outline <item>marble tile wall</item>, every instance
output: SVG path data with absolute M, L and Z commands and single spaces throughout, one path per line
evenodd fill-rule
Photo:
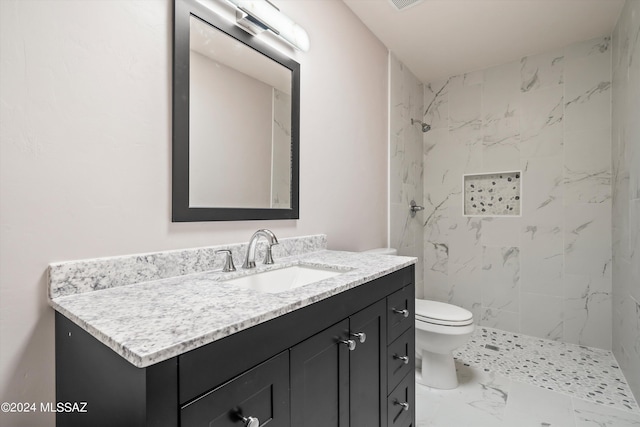
M 424 84 L 424 119 L 433 129 L 424 135 L 424 283 L 425 297 L 460 305 L 472 311 L 478 324 L 550 339 L 611 350 L 612 257 L 611 252 L 611 39 L 606 36 L 487 69 Z M 522 217 L 462 217 L 462 174 L 522 170 Z
M 416 272 L 422 272 L 423 243 L 422 232 L 423 217 L 420 211 L 413 219 L 410 215 L 409 202 L 414 199 L 418 205 L 422 205 L 423 189 L 423 167 L 422 163 L 423 135 L 420 124 L 411 124 L 411 118 L 421 120 L 423 111 L 423 84 L 391 53 L 389 63 L 390 69 L 390 152 L 389 156 L 390 160 L 390 246 L 398 249 L 400 255 L 417 257 Z M 422 296 L 423 280 L 422 274 L 416 273 L 416 296 Z
M 612 143 L 613 177 L 612 245 L 613 249 L 613 351 L 637 399 L 640 400 L 640 119 L 640 0 L 627 0 L 612 37 L 613 72 Z

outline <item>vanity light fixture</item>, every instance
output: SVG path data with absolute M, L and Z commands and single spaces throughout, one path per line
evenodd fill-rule
M 300 50 L 305 52 L 309 50 L 309 38 L 307 32 L 299 25 L 293 21 L 270 2 L 266 0 L 227 0 L 237 8 L 236 13 L 236 24 L 251 34 L 256 35 L 266 30 L 269 30 Z

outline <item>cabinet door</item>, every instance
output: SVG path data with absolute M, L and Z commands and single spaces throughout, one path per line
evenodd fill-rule
M 298 427 L 348 427 L 349 423 L 349 350 L 347 346 L 339 341 L 348 339 L 349 323 L 346 319 L 317 334 L 290 349 L 291 407 L 291 425 Z
M 387 417 L 386 392 L 387 388 L 386 359 L 386 302 L 382 300 L 376 303 L 350 317 L 350 324 L 351 338 L 357 343 L 354 351 L 349 352 L 350 360 L 350 427 L 381 427 L 385 425 Z M 362 333 L 367 335 L 364 342 L 356 335 Z

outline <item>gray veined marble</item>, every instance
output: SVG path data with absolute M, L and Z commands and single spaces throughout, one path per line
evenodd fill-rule
M 515 247 L 507 248 L 500 248 L 484 247 L 483 253 L 482 296 L 482 303 L 483 307 L 493 308 L 506 311 L 519 312 L 520 274 L 520 259 L 519 248 Z
M 521 84 L 520 88 L 522 92 L 526 92 L 539 89 L 545 87 L 562 84 L 564 83 L 564 54 L 561 50 L 522 58 L 520 62 L 521 66 Z
M 565 69 L 565 122 L 564 127 L 566 132 L 570 132 L 591 129 L 608 128 L 610 122 L 611 100 L 611 54 L 609 38 L 600 38 L 577 44 L 567 50 Z
M 287 245 L 281 239 L 283 253 L 276 255 L 276 264 L 267 266 L 260 264 L 252 271 L 239 270 L 234 273 L 224 273 L 219 269 L 193 273 L 194 268 L 203 268 L 202 258 L 213 249 L 176 251 L 148 255 L 112 258 L 108 263 L 97 263 L 95 259 L 86 261 L 91 267 L 82 268 L 83 260 L 72 264 L 82 276 L 81 285 L 85 287 L 82 292 L 52 298 L 49 303 L 58 311 L 137 367 L 145 367 L 207 344 L 234 333 L 329 297 L 415 263 L 415 258 L 361 253 L 340 252 L 324 250 L 325 236 L 312 236 L 307 238 L 291 239 Z M 276 294 L 269 294 L 239 287 L 224 281 L 231 278 L 301 264 L 336 269 L 344 272 L 340 275 Z M 162 260 L 161 268 L 147 268 L 143 274 L 133 272 L 127 276 L 126 269 L 139 267 L 140 259 L 145 267 L 151 260 Z M 91 286 L 91 274 L 96 274 L 95 281 L 102 283 L 111 273 L 119 285 L 100 289 Z M 158 278 L 159 273 L 188 271 L 190 272 L 165 278 Z M 170 262 L 186 262 L 190 270 L 172 266 Z M 126 280 L 142 279 L 137 283 L 120 283 Z M 78 272 L 75 276 L 53 276 L 66 278 L 81 276 Z
M 521 113 L 522 109 L 519 89 L 520 79 L 518 64 L 514 62 L 486 69 L 482 94 L 483 140 L 482 165 L 482 171 L 511 171 L 520 169 L 520 148 L 521 142 L 520 127 Z
M 460 216 L 461 207 L 457 206 L 449 209 L 448 213 L 450 218 L 455 218 L 455 221 L 450 220 L 449 241 L 449 261 L 458 264 L 473 264 L 478 265 L 481 263 L 482 251 L 481 239 L 482 229 L 482 219 L 473 217 L 464 217 Z
M 622 126 L 640 107 L 640 86 L 633 79 L 622 85 L 638 62 L 631 61 L 639 13 L 624 15 L 624 36 L 601 37 L 460 76 L 424 84 L 425 121 L 438 123 L 424 137 L 424 296 L 464 306 L 473 311 L 480 324 L 555 339 L 611 348 L 613 338 L 606 328 L 616 293 L 611 291 L 612 269 L 611 243 L 619 253 L 618 265 L 624 267 L 625 277 L 634 277 L 633 260 L 640 259 L 640 221 L 635 220 L 640 212 L 640 174 L 631 167 L 640 156 L 640 149 L 632 149 L 638 121 Z M 464 219 L 463 175 L 522 170 L 521 217 L 482 218 L 479 222 Z M 624 351 L 632 362 L 638 361 L 625 328 Z M 575 294 L 581 285 L 573 282 L 573 275 L 592 283 L 589 292 Z M 619 115 L 617 124 L 615 95 L 612 122 L 611 95 L 617 89 Z M 501 253 L 513 253 L 510 264 L 502 265 Z M 632 311 L 619 300 L 616 311 Z M 446 257 L 435 248 L 447 246 Z M 638 0 L 633 0 L 627 8 L 637 8 Z M 629 292 L 638 302 L 640 291 Z
M 613 351 L 628 379 L 637 399 L 640 399 L 640 123 L 638 116 L 640 109 L 640 0 L 626 1 L 611 39 L 612 63 L 612 125 L 611 158 L 615 172 L 612 178 L 611 223 L 613 227 L 612 239 L 613 315 Z
M 424 113 L 423 84 L 392 53 L 389 58 L 390 100 L 390 186 L 389 195 L 390 223 L 389 238 L 390 246 L 396 248 L 400 255 L 419 257 L 417 271 L 422 271 L 421 263 L 423 250 L 422 225 L 425 212 L 420 212 L 414 217 L 410 216 L 409 205 L 411 200 L 418 201 L 422 206 L 424 169 L 423 155 L 429 144 L 422 138 L 429 138 L 436 132 L 441 132 L 442 123 L 437 121 L 446 111 L 446 106 L 441 105 L 438 99 L 434 98 L 431 113 Z M 425 134 L 416 120 L 421 120 L 430 125 L 433 129 Z M 420 296 L 423 278 L 421 273 L 416 280 L 416 288 Z
M 569 275 L 565 278 L 567 283 L 564 319 L 564 330 L 567 341 L 578 344 L 600 347 L 605 347 L 608 342 L 603 342 L 603 337 L 607 337 L 612 329 L 612 319 L 608 311 L 602 308 L 611 304 L 611 294 L 612 288 L 610 279 L 576 275 Z
M 425 85 L 424 90 L 425 95 L 424 98 L 425 103 L 424 108 L 423 120 L 431 125 L 432 130 L 443 127 L 447 127 L 448 111 L 448 101 L 447 94 L 449 87 L 449 80 L 446 81 Z
M 534 157 L 546 157 L 561 154 L 563 145 L 563 123 L 564 117 L 563 86 L 551 86 L 534 91 L 523 93 L 521 101 L 521 118 L 520 129 L 521 141 L 520 152 L 523 159 Z

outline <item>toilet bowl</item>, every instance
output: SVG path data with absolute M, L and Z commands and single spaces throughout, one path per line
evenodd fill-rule
M 473 316 L 471 312 L 463 308 L 449 304 L 435 301 L 416 299 L 415 317 L 416 347 L 417 358 L 416 365 L 420 367 L 419 372 L 416 373 L 416 382 L 436 389 L 452 389 L 458 386 L 456 371 L 452 352 L 467 342 L 474 330 Z
M 430 300 L 416 299 L 415 310 L 416 358 L 416 367 L 420 367 L 416 374 L 416 382 L 436 389 L 453 389 L 459 386 L 452 352 L 466 343 L 475 329 L 471 312 L 463 308 L 450 304 Z M 377 248 L 365 252 L 387 255 L 397 255 L 397 250 L 393 248 Z

